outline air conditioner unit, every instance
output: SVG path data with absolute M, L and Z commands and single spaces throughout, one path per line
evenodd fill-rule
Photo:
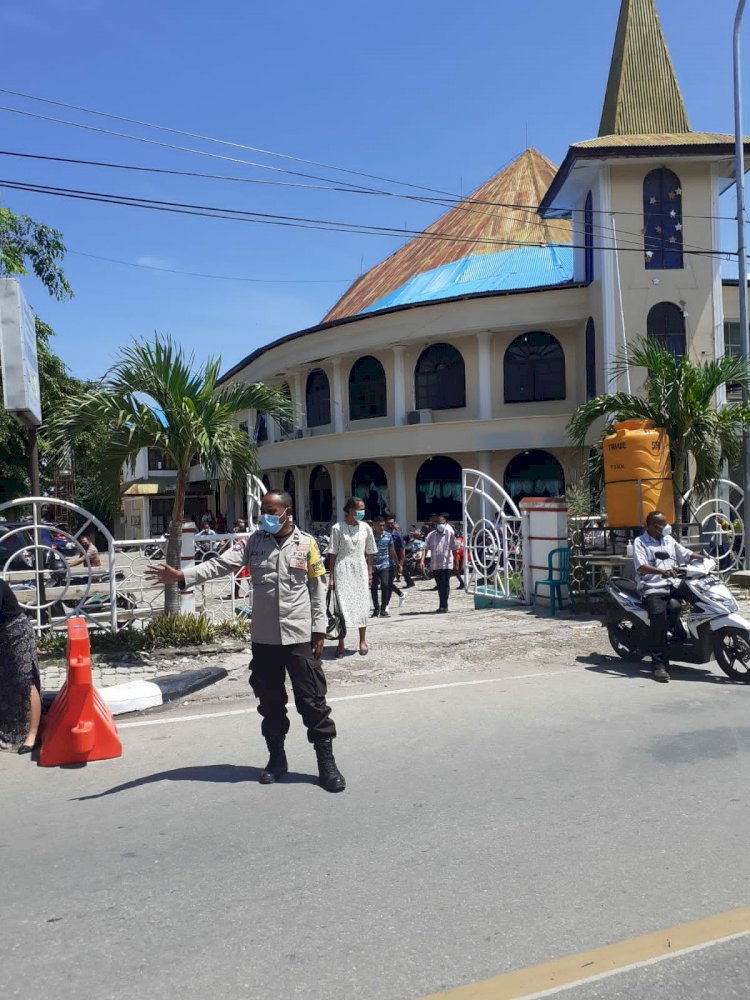
M 410 425 L 433 423 L 432 409 L 419 409 L 419 410 L 409 411 L 407 415 L 406 423 Z

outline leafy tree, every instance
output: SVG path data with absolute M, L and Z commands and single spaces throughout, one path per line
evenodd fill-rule
M 47 426 L 47 437 L 60 450 L 86 428 L 96 424 L 106 429 L 108 447 L 102 458 L 103 470 L 110 482 L 117 482 L 123 465 L 133 466 L 138 452 L 145 447 L 159 448 L 174 464 L 176 471 L 175 498 L 168 536 L 167 563 L 178 569 L 180 565 L 181 541 L 186 489 L 191 465 L 200 463 L 209 479 L 223 479 L 231 483 L 244 483 L 247 474 L 256 470 L 256 445 L 233 423 L 233 416 L 242 410 L 256 409 L 284 422 L 292 416 L 291 402 L 278 390 L 259 383 L 218 385 L 221 359 L 212 357 L 198 367 L 193 355 L 188 355 L 169 338 L 157 335 L 152 342 L 138 341 L 120 351 L 120 358 L 105 375 L 101 384 L 68 398 L 53 412 Z M 175 586 L 169 586 L 166 595 L 166 612 L 173 613 L 179 609 L 179 596 Z
M 723 462 L 738 462 L 742 452 L 742 427 L 750 424 L 750 408 L 741 403 L 729 403 L 717 411 L 715 400 L 717 391 L 728 383 L 750 389 L 750 365 L 742 358 L 727 356 L 703 362 L 694 362 L 689 357 L 676 358 L 655 340 L 641 339 L 630 349 L 627 358 L 620 357 L 612 370 L 616 378 L 627 370 L 645 369 L 648 373 L 642 395 L 619 392 L 599 395 L 577 408 L 568 426 L 571 439 L 581 447 L 586 444 L 592 427 L 603 418 L 607 423 L 600 437 L 611 432 L 612 422 L 629 419 L 652 420 L 657 427 L 665 428 L 669 437 L 674 486 L 680 495 L 684 493 L 688 463 L 692 459 L 694 469 L 693 484 L 699 492 L 720 478 Z
M 68 442 L 63 464 L 72 466 L 76 482 L 76 502 L 107 523 L 111 523 L 117 510 L 118 492 L 103 473 L 101 457 L 108 447 L 106 428 L 93 424 Z M 53 414 L 63 401 L 94 386 L 72 376 L 64 362 L 53 350 L 51 344 L 54 333 L 50 325 L 35 317 L 42 414 Z M 30 495 L 30 486 L 27 452 L 26 430 L 0 408 L 0 502 Z M 40 439 L 40 479 L 44 494 L 52 492 L 60 459 L 42 435 Z M 2 382 L 0 377 L 0 396 L 2 391 Z
M 72 297 L 73 293 L 61 267 L 66 250 L 61 233 L 24 215 L 18 215 L 0 206 L 0 276 L 25 275 L 31 269 L 52 296 L 58 299 Z

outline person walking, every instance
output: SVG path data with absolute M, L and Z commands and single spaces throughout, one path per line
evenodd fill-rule
M 398 587 L 396 582 L 404 575 L 405 543 L 404 538 L 393 514 L 386 517 L 386 531 L 391 534 L 394 550 L 396 554 L 396 566 L 392 567 L 390 580 L 391 594 L 395 593 L 398 598 L 398 606 L 401 608 L 406 598 L 403 590 Z
M 259 778 L 260 784 L 273 784 L 288 772 L 284 741 L 289 728 L 285 674 L 289 674 L 297 709 L 307 729 L 308 739 L 316 751 L 321 787 L 330 792 L 344 791 L 346 784 L 333 756 L 332 742 L 337 733 L 326 698 L 327 684 L 321 662 L 326 626 L 326 582 L 323 562 L 315 539 L 293 524 L 292 499 L 288 493 L 270 490 L 262 497 L 260 529 L 250 535 L 242 552 L 232 550 L 182 571 L 163 564 L 150 565 L 146 576 L 163 584 L 175 583 L 184 588 L 236 572 L 247 565 L 253 585 L 251 686 L 259 702 L 257 711 L 263 719 L 261 729 L 270 753 L 269 760 Z
M 0 579 L 0 749 L 14 751 L 20 754 L 28 754 L 32 752 L 36 744 L 41 715 L 40 677 L 38 668 L 35 636 L 30 621 L 19 604 L 13 590 L 5 580 Z
M 442 515 L 437 515 L 434 520 L 434 528 L 427 536 L 424 549 L 422 550 L 420 568 L 423 568 L 426 555 L 429 551 L 432 574 L 436 582 L 439 598 L 439 606 L 436 613 L 447 613 L 450 588 L 450 580 L 452 573 L 455 553 L 458 547 L 455 533 L 448 529 L 446 518 Z
M 334 591 L 348 630 L 357 628 L 359 632 L 359 653 L 363 656 L 368 654 L 366 635 L 369 601 L 369 589 L 373 580 L 373 557 L 378 552 L 372 529 L 364 522 L 365 505 L 363 500 L 353 497 L 345 501 L 343 521 L 332 525 L 329 549 L 329 590 Z M 337 656 L 342 657 L 345 652 L 345 639 L 339 638 Z
M 374 609 L 371 617 L 390 617 L 388 610 L 391 593 L 391 570 L 397 566 L 398 559 L 390 533 L 385 530 L 385 519 L 382 515 L 373 520 L 373 532 L 377 550 L 374 558 L 371 588 L 371 593 Z

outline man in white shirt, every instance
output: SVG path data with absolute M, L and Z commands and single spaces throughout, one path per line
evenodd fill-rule
M 684 639 L 684 631 L 679 618 L 679 598 L 688 596 L 689 592 L 682 582 L 675 586 L 672 581 L 677 577 L 676 567 L 703 558 L 676 541 L 672 536 L 672 529 L 663 513 L 655 511 L 648 514 L 646 521 L 646 531 L 634 542 L 633 559 L 639 590 L 650 619 L 652 630 L 652 675 L 655 680 L 664 683 L 669 681 L 667 650 L 667 625 L 671 624 L 674 635 Z

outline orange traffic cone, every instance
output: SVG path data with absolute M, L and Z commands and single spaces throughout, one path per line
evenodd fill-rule
M 41 747 L 39 761 L 41 766 L 53 766 L 119 757 L 122 753 L 122 746 L 117 733 L 114 717 L 92 684 L 90 646 L 87 626 L 84 618 L 70 618 L 68 622 L 67 680 L 57 695 L 44 721 L 41 733 Z

